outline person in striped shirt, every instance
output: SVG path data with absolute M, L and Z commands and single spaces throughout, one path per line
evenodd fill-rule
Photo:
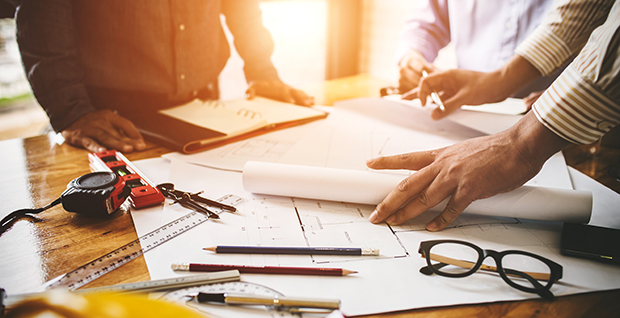
M 415 97 L 424 102 L 433 89 L 442 95 L 448 114 L 464 104 L 473 105 L 503 100 L 524 84 L 561 66 L 579 51 L 578 55 L 521 120 L 511 128 L 497 134 L 472 139 L 440 149 L 372 159 L 366 163 L 371 169 L 409 169 L 418 171 L 402 181 L 376 208 L 369 218 L 372 223 L 385 222 L 396 225 L 415 217 L 450 196 L 449 203 L 441 214 L 427 224 L 426 228 L 431 231 L 441 230 L 453 221 L 471 202 L 518 188 L 538 173 L 547 159 L 571 143 L 592 143 L 620 122 L 620 1 L 568 0 L 558 4 L 537 30 L 520 45 L 514 57 L 501 70 L 485 73 L 462 70 L 451 70 L 431 75 L 420 82 Z

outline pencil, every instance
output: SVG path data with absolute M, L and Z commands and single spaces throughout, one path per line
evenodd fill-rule
M 379 249 L 375 248 L 354 248 L 332 247 L 283 247 L 261 246 L 218 246 L 214 247 L 207 247 L 202 249 L 218 253 L 228 253 L 251 254 L 281 254 L 314 255 L 346 255 L 369 256 L 374 256 L 379 255 Z
M 434 103 L 438 105 L 441 111 L 445 111 L 445 107 L 441 99 L 436 91 L 432 91 L 431 94 L 431 99 L 432 99 Z M 423 77 L 425 78 L 429 75 L 428 74 L 424 69 L 422 72 Z
M 175 263 L 170 266 L 174 271 L 212 272 L 216 271 L 237 270 L 241 273 L 272 274 L 306 275 L 340 276 L 344 276 L 358 272 L 339 268 L 298 267 L 265 266 L 230 265 L 212 264 L 180 263 Z

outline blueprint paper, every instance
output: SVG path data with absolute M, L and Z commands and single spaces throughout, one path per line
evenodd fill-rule
M 461 279 L 421 275 L 418 270 L 426 264 L 417 252 L 420 241 L 435 239 L 460 239 L 478 244 L 481 248 L 499 250 L 518 249 L 533 252 L 554 260 L 564 267 L 564 277 L 550 289 L 557 296 L 592 291 L 620 288 L 620 267 L 561 255 L 559 251 L 561 223 L 463 214 L 444 230 L 432 233 L 425 230 L 424 225 L 438 213 L 429 211 L 399 226 L 375 225 L 366 221 L 374 206 L 337 202 L 251 194 L 242 189 L 240 173 L 207 168 L 175 160 L 170 163 L 168 180 L 163 172 L 150 172 L 156 165 L 159 170 L 162 165 L 135 163 L 139 169 L 155 182 L 171 181 L 180 189 L 191 191 L 204 190 L 207 197 L 216 198 L 228 193 L 239 195 L 246 199 L 237 213 L 222 213 L 220 220 L 203 224 L 145 254 L 145 258 L 152 280 L 191 274 L 174 272 L 170 268 L 171 262 L 192 262 L 230 264 L 338 267 L 359 272 L 345 277 L 319 277 L 315 276 L 242 274 L 242 281 L 268 286 L 288 296 L 338 298 L 342 303 L 341 311 L 346 315 L 360 315 L 416 308 L 539 298 L 533 294 L 524 293 L 510 287 L 496 275 L 475 274 Z M 359 246 L 380 248 L 381 256 L 368 258 L 334 256 L 218 254 L 207 252 L 201 248 L 222 244 L 234 244 L 306 246 Z M 142 235 L 187 213 L 181 206 L 167 205 L 143 210 L 131 210 L 138 235 Z M 611 193 L 598 183 L 586 180 L 573 178 L 579 189 L 593 190 L 595 200 L 594 219 L 614 218 L 615 207 L 620 206 L 620 195 Z M 226 317 L 247 317 L 232 310 Z M 372 301 L 377 295 L 384 295 L 381 302 Z M 571 176 L 580 175 L 571 170 Z M 265 312 L 264 317 L 274 317 Z
M 319 277 L 315 276 L 242 274 L 242 281 L 264 285 L 289 296 L 337 298 L 342 301 L 342 312 L 347 315 L 360 315 L 428 307 L 529 299 L 538 299 L 537 295 L 521 292 L 510 287 L 496 275 L 475 274 L 466 278 L 454 279 L 419 274 L 419 268 L 426 264 L 416 251 L 421 240 L 458 238 L 478 244 L 481 248 L 501 250 L 518 249 L 533 252 L 554 260 L 564 267 L 564 277 L 550 289 L 557 296 L 593 291 L 620 288 L 620 267 L 561 255 L 559 249 L 561 223 L 469 214 L 462 214 L 444 230 L 434 233 L 425 230 L 425 224 L 439 213 L 431 210 L 399 226 L 373 225 L 367 219 L 375 206 L 341 202 L 266 195 L 249 193 L 243 188 L 241 171 L 248 160 L 366 171 L 365 160 L 374 157 L 436 148 L 485 134 L 449 121 L 432 121 L 425 111 L 377 98 L 367 98 L 338 102 L 328 118 L 317 122 L 272 133 L 201 153 L 201 157 L 166 155 L 172 162 L 162 159 L 134 162 L 138 168 L 155 183 L 172 182 L 180 189 L 193 192 L 204 190 L 205 197 L 216 198 L 232 193 L 245 198 L 237 213 L 222 213 L 220 221 L 204 223 L 144 255 L 152 280 L 191 274 L 174 272 L 170 268 L 171 262 L 195 262 L 229 264 L 339 267 L 359 272 L 345 277 Z M 620 228 L 616 210 L 620 203 L 620 195 L 568 167 L 559 153 L 546 163 L 540 174 L 530 181 L 528 185 L 593 191 L 592 224 L 614 224 Z M 213 254 L 201 248 L 220 244 L 244 244 L 282 246 L 350 246 L 379 247 L 381 256 L 368 258 L 333 256 Z M 188 213 L 183 207 L 166 204 L 162 206 L 130 211 L 139 236 Z M 226 314 L 207 313 L 221 317 L 247 317 L 247 313 L 230 308 Z M 393 175 L 404 177 L 409 171 L 393 171 Z M 263 312 L 259 317 L 274 317 L 273 313 Z M 382 295 L 380 302 L 375 301 L 378 295 Z
M 214 149 L 191 155 L 172 153 L 162 156 L 169 159 L 177 159 L 213 168 L 241 172 L 247 161 L 273 162 L 345 169 L 368 170 L 364 162 L 370 158 L 431 149 L 447 146 L 466 139 L 482 136 L 485 134 L 449 121 L 434 121 L 423 111 L 379 98 L 360 98 L 336 103 L 334 107 L 324 107 L 320 109 L 331 112 L 327 119 L 270 133 Z M 573 189 L 562 153 L 559 152 L 547 161 L 537 176 L 526 183 L 528 185 Z

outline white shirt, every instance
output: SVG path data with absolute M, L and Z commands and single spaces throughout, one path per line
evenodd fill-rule
M 513 56 L 518 45 L 523 41 L 533 32 L 543 19 L 546 13 L 552 8 L 553 0 L 420 0 L 418 6 L 411 14 L 402 32 L 397 50 L 397 57 L 399 61 L 409 50 L 417 50 L 430 62 L 434 61 L 440 49 L 453 42 L 456 50 L 457 64 L 459 68 L 483 72 L 490 72 L 503 66 Z M 544 90 L 557 77 L 557 73 L 549 78 L 542 78 L 536 83 L 529 87 L 526 91 Z M 528 95 L 524 92 L 521 97 Z

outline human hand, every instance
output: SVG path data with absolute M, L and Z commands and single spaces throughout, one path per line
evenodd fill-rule
M 284 102 L 295 104 L 302 106 L 310 106 L 314 105 L 314 97 L 307 96 L 303 91 L 292 88 L 280 81 L 274 80 L 271 81 L 263 80 L 252 81 L 246 91 L 246 99 L 252 99 L 256 96 L 261 96 Z
M 367 162 L 367 166 L 373 169 L 403 169 L 418 170 L 414 174 L 404 179 L 376 208 L 370 216 L 369 220 L 376 224 L 384 221 L 391 225 L 398 225 L 417 216 L 438 204 L 446 198 L 451 197 L 443 212 L 426 225 L 428 231 L 437 231 L 443 229 L 457 218 L 472 202 L 515 189 L 537 174 L 547 159 L 569 143 L 559 137 L 538 122 L 534 114 L 530 112 L 514 126 L 501 133 L 472 139 L 439 149 L 371 159 Z
M 463 105 L 478 105 L 502 101 L 509 96 L 497 88 L 499 78 L 497 73 L 492 72 L 488 73 L 459 69 L 453 69 L 445 71 L 433 73 L 420 80 L 419 86 L 403 94 L 402 98 L 408 100 L 419 98 L 422 105 L 426 106 L 427 98 L 432 92 L 437 92 L 445 107 L 444 111 L 438 108 L 431 113 L 431 118 L 437 120 L 445 117 L 458 109 Z
M 131 152 L 134 150 L 143 150 L 146 146 L 142 137 L 133 124 L 128 120 L 109 110 L 99 110 L 88 114 L 80 118 L 69 127 L 61 132 L 62 135 L 68 143 L 74 146 L 86 149 L 91 152 L 99 152 L 107 150 L 107 148 L 115 149 L 124 152 Z
M 516 54 L 506 64 L 497 70 L 487 73 L 456 69 L 440 72 L 436 72 L 421 80 L 417 87 L 403 95 L 403 99 L 419 98 L 424 107 L 427 97 L 435 90 L 442 100 L 446 110 L 435 109 L 430 116 L 435 120 L 445 117 L 463 105 L 478 105 L 503 101 L 531 81 L 540 77 L 541 73 L 529 62 L 524 58 Z
M 422 71 L 425 71 L 430 74 L 439 70 L 430 63 L 417 51 L 411 51 L 403 57 L 399 63 L 399 71 L 400 75 L 399 82 L 399 92 L 407 92 L 417 87 L 422 77 Z

